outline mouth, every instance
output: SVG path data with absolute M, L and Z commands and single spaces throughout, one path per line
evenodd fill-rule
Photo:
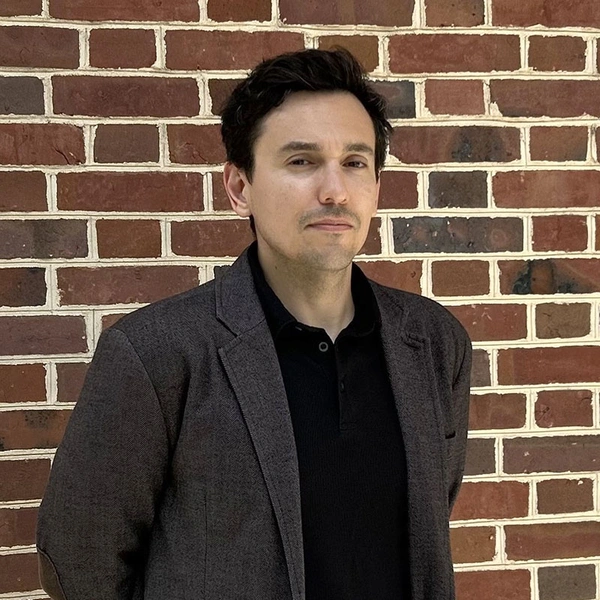
M 342 232 L 347 231 L 353 228 L 351 224 L 346 221 L 340 220 L 323 220 L 311 224 L 307 227 L 323 231 L 336 232 Z

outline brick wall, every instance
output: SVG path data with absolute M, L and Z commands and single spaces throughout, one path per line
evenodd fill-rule
M 209 280 L 218 265 L 229 264 L 251 239 L 249 228 L 230 211 L 219 179 L 224 155 L 219 139 L 219 107 L 237 79 L 261 58 L 286 50 L 343 44 L 356 53 L 389 101 L 395 132 L 382 184 L 381 208 L 359 261 L 374 279 L 439 299 L 464 323 L 474 340 L 475 360 L 467 477 L 453 515 L 452 532 L 459 600 L 600 599 L 600 352 L 599 339 L 600 249 L 600 4 L 595 0 L 425 0 L 296 2 L 289 0 L 172 0 L 165 2 L 118 0 L 0 0 L 0 567 L 0 598 L 40 598 L 33 549 L 36 512 L 53 457 L 101 330 L 134 308 Z

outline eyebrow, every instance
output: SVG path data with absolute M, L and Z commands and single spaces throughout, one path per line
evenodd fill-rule
M 319 151 L 323 148 L 318 144 L 309 142 L 297 141 L 291 141 L 280 148 L 278 152 L 280 154 L 284 154 L 289 152 L 304 151 Z M 344 148 L 344 152 L 360 152 L 374 155 L 374 150 L 367 144 L 360 142 L 347 144 Z

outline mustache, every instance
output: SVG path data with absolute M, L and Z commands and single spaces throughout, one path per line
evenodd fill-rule
M 358 216 L 343 206 L 334 206 L 309 212 L 302 216 L 300 220 L 300 225 L 305 226 L 311 223 L 323 219 L 332 218 L 343 218 L 353 223 L 356 227 L 360 227 L 360 220 Z

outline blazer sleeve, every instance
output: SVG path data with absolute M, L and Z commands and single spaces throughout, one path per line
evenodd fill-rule
M 143 574 L 148 535 L 167 470 L 169 453 L 166 427 L 155 390 L 142 362 L 126 335 L 122 331 L 112 328 L 102 333 L 88 371 L 81 395 L 71 417 L 63 440 L 56 454 L 46 492 L 39 511 L 37 535 L 37 544 L 41 584 L 52 599 L 59 600 L 129 600 L 134 598 L 138 578 Z

